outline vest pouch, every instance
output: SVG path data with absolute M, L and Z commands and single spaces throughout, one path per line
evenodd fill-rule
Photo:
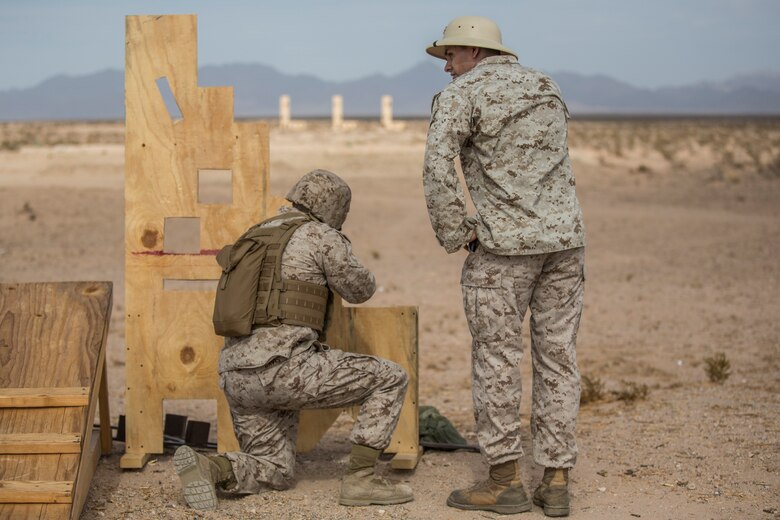
M 217 261 L 222 268 L 222 272 L 216 293 L 213 317 L 213 322 L 215 333 L 222 336 L 241 336 L 250 334 L 253 326 L 259 277 L 266 255 L 267 246 L 264 242 L 246 238 L 242 238 L 232 245 L 225 246 L 217 255 Z M 239 262 L 241 267 L 237 269 Z

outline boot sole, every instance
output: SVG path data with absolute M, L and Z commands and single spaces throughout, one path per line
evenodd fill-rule
M 175 452 L 173 461 L 175 469 L 181 480 L 183 496 L 188 506 L 197 510 L 212 510 L 216 509 L 217 501 L 215 486 L 208 480 L 208 476 L 204 475 L 201 470 L 196 452 L 187 446 L 181 446 Z
M 536 500 L 532 502 L 539 507 L 542 507 L 544 512 L 545 516 L 552 517 L 564 517 L 569 516 L 570 512 L 570 507 L 553 507 L 545 505 L 544 503 Z
M 479 510 L 490 511 L 501 514 L 516 514 L 531 511 L 532 507 L 530 501 L 522 504 L 504 505 L 497 504 L 493 505 L 483 505 L 463 504 L 455 502 L 448 498 L 447 503 L 448 506 L 464 510 Z
M 392 505 L 406 503 L 412 501 L 413 497 L 403 498 L 398 499 L 376 500 L 367 500 L 347 499 L 339 498 L 339 505 L 350 506 L 359 506 L 382 505 Z

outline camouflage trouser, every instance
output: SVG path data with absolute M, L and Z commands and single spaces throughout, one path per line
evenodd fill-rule
M 294 468 L 299 409 L 337 408 L 360 404 L 360 411 L 350 436 L 352 442 L 381 450 L 387 447 L 398 420 L 408 381 L 407 373 L 396 363 L 371 356 L 354 354 L 331 349 L 316 343 L 311 348 L 288 359 L 277 358 L 262 368 L 236 370 L 223 373 L 221 382 L 232 414 L 234 430 L 242 451 L 226 453 L 226 457 L 231 461 L 238 485 L 229 491 L 236 493 L 256 493 L 269 489 L 286 489 L 292 484 Z
M 481 247 L 467 257 L 461 279 L 465 311 L 472 338 L 472 369 L 474 409 L 479 442 L 489 464 L 493 465 L 519 458 L 523 454 L 520 432 L 520 403 L 522 391 L 520 369 L 523 352 L 521 329 L 526 309 L 530 306 L 531 349 L 533 376 L 531 429 L 533 436 L 534 461 L 544 467 L 572 467 L 576 460 L 575 424 L 579 408 L 580 378 L 576 362 L 575 344 L 583 302 L 584 278 L 584 247 L 547 254 L 515 256 L 500 256 L 489 253 Z

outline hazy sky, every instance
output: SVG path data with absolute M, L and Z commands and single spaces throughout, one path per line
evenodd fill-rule
M 199 65 L 243 62 L 268 64 L 286 73 L 311 74 L 330 80 L 347 80 L 373 73 L 395 74 L 425 60 L 440 63 L 424 53 L 425 46 L 438 37 L 448 21 L 460 15 L 483 15 L 498 21 L 504 36 L 504 43 L 518 53 L 522 63 L 550 72 L 569 71 L 587 74 L 605 74 L 639 87 L 653 87 L 722 79 L 755 71 L 780 71 L 780 0 L 387 0 L 282 0 L 162 1 L 132 0 L 0 0 L 0 90 L 31 86 L 56 74 L 80 75 L 108 68 L 124 68 L 124 14 L 198 14 Z

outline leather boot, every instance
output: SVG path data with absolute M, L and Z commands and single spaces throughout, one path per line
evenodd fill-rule
M 229 460 L 223 456 L 216 456 L 208 457 L 198 453 L 188 446 L 180 446 L 175 452 L 173 461 L 175 469 L 180 478 L 185 502 L 192 508 L 198 510 L 215 510 L 217 505 L 216 485 L 226 483 L 235 486 L 236 480 Z
M 487 480 L 467 489 L 453 491 L 447 500 L 447 505 L 460 509 L 471 510 L 484 510 L 504 514 L 512 514 L 526 512 L 531 510 L 531 503 L 526 493 L 521 480 L 518 461 L 515 460 L 492 466 Z
M 533 503 L 538 506 L 542 507 L 546 516 L 555 517 L 564 517 L 569 515 L 570 511 L 570 499 L 568 490 L 569 474 L 568 468 L 545 468 L 542 482 L 535 491 L 533 497 Z
M 381 451 L 366 446 L 358 445 L 353 445 L 347 472 L 342 479 L 339 504 L 349 506 L 388 505 L 404 503 L 413 500 L 413 494 L 411 488 L 405 485 L 392 483 L 375 474 L 374 467 Z

